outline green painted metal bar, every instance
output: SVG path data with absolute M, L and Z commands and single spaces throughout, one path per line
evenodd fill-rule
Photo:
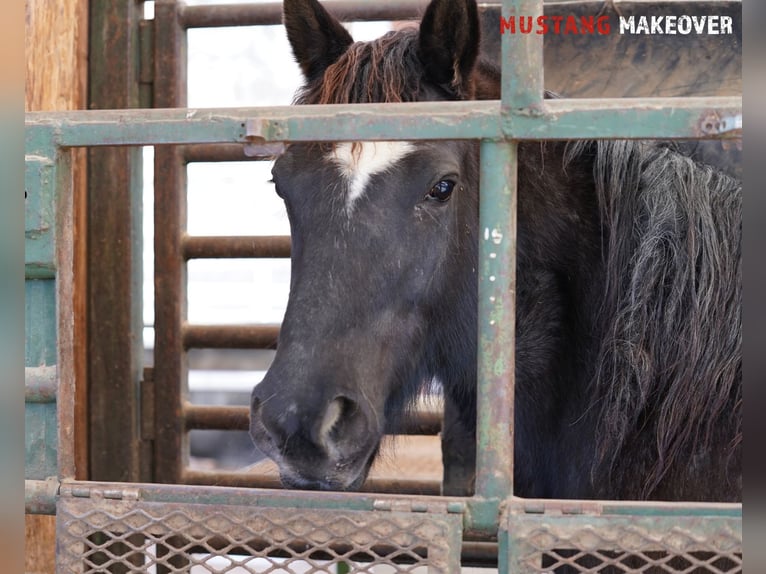
M 403 510 L 410 507 L 417 513 L 440 509 L 449 513 L 462 514 L 466 512 L 469 499 L 452 497 L 432 497 L 354 492 L 325 492 L 234 487 L 215 487 L 192 485 L 144 483 L 126 483 L 62 480 L 60 492 L 74 493 L 78 496 L 86 496 L 91 489 L 100 490 L 125 491 L 132 498 L 150 502 L 185 502 L 207 504 L 240 505 L 283 508 L 335 508 L 344 507 L 350 509 L 388 511 Z M 698 503 L 692 504 L 677 502 L 610 502 L 603 505 L 603 514 L 628 514 L 640 506 L 642 516 L 678 516 L 686 508 L 690 508 L 690 515 L 701 517 L 716 516 L 737 518 L 742 516 L 742 503 Z M 507 508 L 516 512 L 522 512 L 522 506 L 528 502 L 515 498 Z M 561 516 L 562 511 L 553 509 L 548 513 L 536 515 Z M 590 511 L 581 516 L 599 516 L 600 512 Z M 580 501 L 585 505 L 594 504 L 594 501 Z M 575 505 L 578 501 L 565 501 Z
M 513 433 L 515 330 L 517 158 L 517 143 L 508 141 L 498 142 L 483 141 L 481 145 L 479 247 L 479 323 L 477 412 L 477 464 L 476 495 L 490 499 L 504 499 L 512 494 L 513 460 Z
M 39 367 L 25 367 L 25 402 L 30 403 L 55 403 L 57 392 L 57 370 L 55 366 L 43 366 Z
M 741 136 L 742 118 L 742 97 L 714 97 L 710 98 L 682 98 L 546 100 L 540 116 L 510 116 L 501 118 L 499 101 L 386 104 L 383 108 L 372 103 L 331 106 L 292 106 L 234 109 L 174 109 L 29 113 L 26 117 L 28 142 L 47 138 L 60 146 L 144 145 L 204 143 L 239 143 L 273 141 L 319 141 L 431 139 L 500 139 L 507 137 L 532 140 L 605 138 L 652 139 L 685 139 Z
M 54 162 L 55 152 L 50 141 L 46 144 L 32 139 L 28 142 L 25 166 L 25 257 L 26 277 L 31 278 L 52 278 L 55 274 L 55 193 L 55 166 Z M 38 152 L 33 146 L 41 148 Z
M 40 369 L 55 369 L 57 359 L 56 348 L 57 342 L 56 281 L 52 279 L 40 280 L 27 278 L 25 285 L 25 383 L 32 382 L 26 380 L 32 369 L 41 383 L 46 373 Z M 44 479 L 57 473 L 57 451 L 58 447 L 57 426 L 57 407 L 55 402 L 32 400 L 27 389 L 24 414 L 25 422 L 25 479 Z M 46 391 L 39 395 L 48 395 Z
M 502 34 L 501 47 L 502 73 L 501 88 L 503 114 L 537 115 L 542 113 L 543 93 L 543 35 L 531 33 L 521 33 L 519 19 L 531 17 L 533 22 L 537 22 L 537 17 L 543 14 L 543 0 L 503 0 L 500 25 Z M 504 24 L 510 19 L 515 20 L 515 33 L 505 29 Z

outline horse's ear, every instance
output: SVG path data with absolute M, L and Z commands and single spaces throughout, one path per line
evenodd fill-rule
M 434 83 L 447 87 L 459 97 L 469 96 L 469 79 L 478 55 L 480 35 L 478 12 L 475 0 L 432 0 L 428 6 L 420 24 L 419 45 L 420 57 L 430 78 Z
M 322 75 L 327 67 L 336 61 L 353 42 L 352 37 L 339 21 L 327 12 L 317 0 L 285 0 L 283 4 L 284 23 L 289 41 L 296 59 L 301 68 L 306 79 L 310 81 Z

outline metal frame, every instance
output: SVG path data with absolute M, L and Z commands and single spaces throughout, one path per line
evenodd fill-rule
M 741 135 L 741 97 L 543 101 L 542 94 L 541 39 L 533 35 L 507 37 L 503 42 L 503 80 L 501 101 L 200 110 L 177 109 L 43 113 L 27 113 L 27 188 L 39 196 L 28 199 L 26 268 L 28 281 L 28 302 L 38 296 L 42 305 L 57 304 L 56 346 L 58 438 L 58 464 L 49 457 L 42 464 L 27 466 L 27 511 L 51 512 L 59 496 L 89 496 L 157 502 L 193 501 L 204 504 L 240 504 L 278 508 L 336 508 L 372 512 L 406 511 L 462 514 L 463 537 L 498 538 L 501 573 L 526 562 L 525 525 L 537 522 L 576 530 L 622 524 L 656 538 L 659 548 L 674 548 L 669 525 L 683 522 L 695 541 L 723 540 L 741 551 L 741 504 L 640 503 L 524 500 L 512 497 L 513 360 L 514 336 L 516 159 L 517 141 L 574 138 L 732 138 Z M 476 493 L 470 497 L 425 497 L 355 493 L 331 493 L 141 484 L 100 484 L 74 481 L 72 433 L 74 411 L 71 326 L 72 244 L 70 155 L 73 147 L 116 145 L 157 145 L 157 166 L 181 190 L 185 173 L 181 151 L 163 144 L 197 145 L 203 143 L 266 145 L 274 142 L 423 139 L 481 139 L 480 283 L 478 456 Z M 173 267 L 168 286 L 158 283 L 157 330 L 170 330 L 164 349 L 158 349 L 155 381 L 183 371 L 185 301 L 162 299 L 158 292 L 184 292 L 183 225 L 173 224 L 176 240 L 156 247 L 158 261 Z M 182 415 L 170 421 L 157 416 L 156 449 L 166 455 L 179 451 L 176 436 L 184 436 Z M 164 53 L 184 54 L 183 34 L 170 2 L 157 1 L 156 17 L 174 20 L 178 34 L 154 38 Z M 50 400 L 50 373 L 33 366 L 28 352 L 28 397 Z M 530 0 L 503 0 L 504 13 L 540 14 L 543 2 Z M 163 80 L 168 84 L 155 91 L 183 104 L 180 76 Z M 184 222 L 183 199 L 176 195 L 157 199 L 157 207 L 176 212 Z M 167 399 L 167 389 L 155 383 L 156 405 Z M 41 323 L 27 324 L 28 338 L 36 336 Z M 158 479 L 175 482 L 177 475 L 169 472 Z M 37 393 L 31 383 L 48 389 Z

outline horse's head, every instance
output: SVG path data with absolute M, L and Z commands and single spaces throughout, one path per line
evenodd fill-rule
M 288 486 L 341 490 L 358 488 L 365 479 L 382 437 L 415 397 L 422 384 L 436 377 L 443 381 L 472 377 L 475 364 L 475 278 L 478 165 L 475 144 L 467 142 L 391 142 L 292 144 L 273 166 L 273 177 L 277 191 L 286 203 L 292 233 L 292 271 L 290 295 L 274 363 L 251 397 L 251 435 L 258 446 L 279 464 L 283 482 Z M 354 43 L 347 31 L 314 0 L 285 1 L 284 17 L 290 44 L 307 81 L 297 97 L 298 104 L 458 100 L 475 96 L 473 72 L 478 50 L 478 19 L 474 0 L 434 0 L 427 8 L 420 27 L 393 32 L 373 42 Z

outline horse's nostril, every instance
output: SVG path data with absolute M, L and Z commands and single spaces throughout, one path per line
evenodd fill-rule
M 332 456 L 336 456 L 344 454 L 346 450 L 354 450 L 359 440 L 367 434 L 367 420 L 358 403 L 345 396 L 338 396 L 330 402 L 317 429 L 317 434 L 313 438 L 316 443 L 322 446 L 325 451 Z

